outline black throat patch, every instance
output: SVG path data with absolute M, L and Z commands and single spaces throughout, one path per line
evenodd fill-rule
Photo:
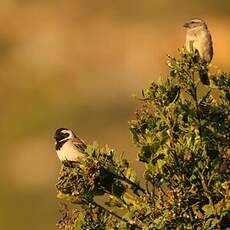
M 57 141 L 55 147 L 56 150 L 60 150 L 62 147 L 68 140 L 63 140 L 61 141 Z

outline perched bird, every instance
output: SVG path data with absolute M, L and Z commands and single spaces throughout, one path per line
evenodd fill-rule
M 213 55 L 213 51 L 212 40 L 211 35 L 206 24 L 202 19 L 195 18 L 187 21 L 183 26 L 187 29 L 185 46 L 188 51 L 192 51 L 190 49 L 197 50 L 200 56 L 200 58 L 208 63 L 210 63 L 212 59 Z
M 64 162 L 65 161 L 78 161 L 79 159 L 79 157 L 83 157 L 85 156 L 84 152 L 87 147 L 85 143 L 76 135 L 70 129 L 64 128 L 60 128 L 56 130 L 54 138 L 55 140 L 55 148 L 60 161 Z
M 87 147 L 85 143 L 76 135 L 70 129 L 64 128 L 61 128 L 57 129 L 54 136 L 55 142 L 55 146 L 57 154 L 61 162 L 66 166 L 70 166 L 72 162 L 79 162 L 79 157 L 86 157 L 87 155 L 85 151 Z M 115 178 L 123 181 L 132 186 L 133 189 L 137 191 L 139 190 L 145 193 L 145 190 L 140 187 L 139 185 L 134 182 L 130 181 L 129 179 L 124 176 L 118 175 L 115 173 L 109 168 L 105 168 L 103 164 L 103 162 L 101 162 L 99 173 L 100 175 L 93 179 L 95 180 L 103 187 L 108 191 L 112 191 L 112 187 Z

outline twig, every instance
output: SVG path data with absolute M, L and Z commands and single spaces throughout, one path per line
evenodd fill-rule
M 92 201 L 91 203 L 96 206 L 108 213 L 108 214 L 113 216 L 118 219 L 128 224 L 129 227 L 134 227 L 138 229 L 142 229 L 141 227 L 136 224 L 133 224 L 131 223 L 127 220 L 123 218 L 117 214 L 112 211 L 109 210 L 97 203 L 98 202 Z
M 146 190 L 139 185 L 134 182 L 130 181 L 129 179 L 124 176 L 122 177 L 123 176 L 119 176 L 115 175 L 117 179 L 118 179 L 122 180 L 136 188 L 142 192 L 142 193 L 147 194 Z

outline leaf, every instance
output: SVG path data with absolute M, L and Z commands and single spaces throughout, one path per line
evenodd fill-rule
M 210 218 L 209 218 L 204 225 L 203 228 L 204 229 L 210 230 L 211 229 L 220 229 L 216 226 L 218 225 L 220 221 L 218 219 Z
M 93 155 L 98 147 L 98 145 L 95 141 L 93 144 L 89 145 L 87 145 L 87 147 L 85 151 L 87 153 L 91 156 Z
M 167 130 L 165 130 L 163 131 L 158 133 L 157 136 L 159 138 L 160 142 L 161 145 L 165 144 L 169 138 L 169 136 L 167 132 Z
M 56 197 L 59 199 L 68 199 L 66 200 L 70 199 L 70 195 L 68 194 L 63 193 L 59 191 L 58 192 Z
M 229 181 L 225 181 L 221 184 L 222 186 L 226 191 L 229 187 Z
M 120 199 L 113 195 L 110 195 L 109 198 L 109 200 L 105 202 L 105 204 L 111 207 L 115 207 L 114 206 L 121 208 L 123 207 L 123 203 Z
M 84 222 L 84 215 L 81 211 L 78 215 L 78 217 L 75 222 L 75 230 L 81 230 L 82 228 L 82 226 Z
M 136 196 L 133 196 L 130 194 L 126 192 L 123 197 L 124 200 L 127 205 L 131 205 L 136 207 L 136 208 L 140 209 L 140 204 L 137 199 L 137 198 L 134 197 Z
M 202 209 L 205 213 L 206 217 L 208 217 L 216 213 L 215 212 L 215 211 L 213 206 L 209 204 L 205 205 L 202 207 Z
M 157 159 L 157 165 L 159 172 L 159 173 L 163 173 L 162 169 L 163 167 L 166 163 L 166 161 L 164 160 L 159 159 L 158 161 Z
M 126 178 L 128 178 L 130 181 L 135 182 L 136 180 L 136 174 L 134 169 L 132 168 L 128 168 L 126 171 L 126 176 L 125 174 Z

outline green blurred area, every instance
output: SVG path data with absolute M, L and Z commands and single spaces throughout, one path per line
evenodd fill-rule
M 60 166 L 54 150 L 53 135 L 55 130 L 60 127 L 67 127 L 72 129 L 88 143 L 96 141 L 102 146 L 107 144 L 120 154 L 124 152 L 134 167 L 138 167 L 136 161 L 137 150 L 132 144 L 132 139 L 128 129 L 128 122 L 133 116 L 138 104 L 131 95 L 135 94 L 139 95 L 143 87 L 147 86 L 149 82 L 166 73 L 166 54 L 175 55 L 177 48 L 183 46 L 185 32 L 182 27 L 184 21 L 192 17 L 202 17 L 207 21 L 213 36 L 214 46 L 214 55 L 213 64 L 228 72 L 230 68 L 228 55 L 230 35 L 229 27 L 230 23 L 230 0 L 220 1 L 215 0 L 186 2 L 181 0 L 147 1 L 105 1 L 64 1 L 44 0 L 36 1 L 20 0 L 16 1 L 4 0 L 0 3 L 0 75 L 1 117 L 0 121 L 2 154 L 0 184 L 1 182 L 0 199 L 0 229 L 36 230 L 45 229 L 55 229 L 55 224 L 58 219 L 58 203 L 56 199 L 55 185 Z

